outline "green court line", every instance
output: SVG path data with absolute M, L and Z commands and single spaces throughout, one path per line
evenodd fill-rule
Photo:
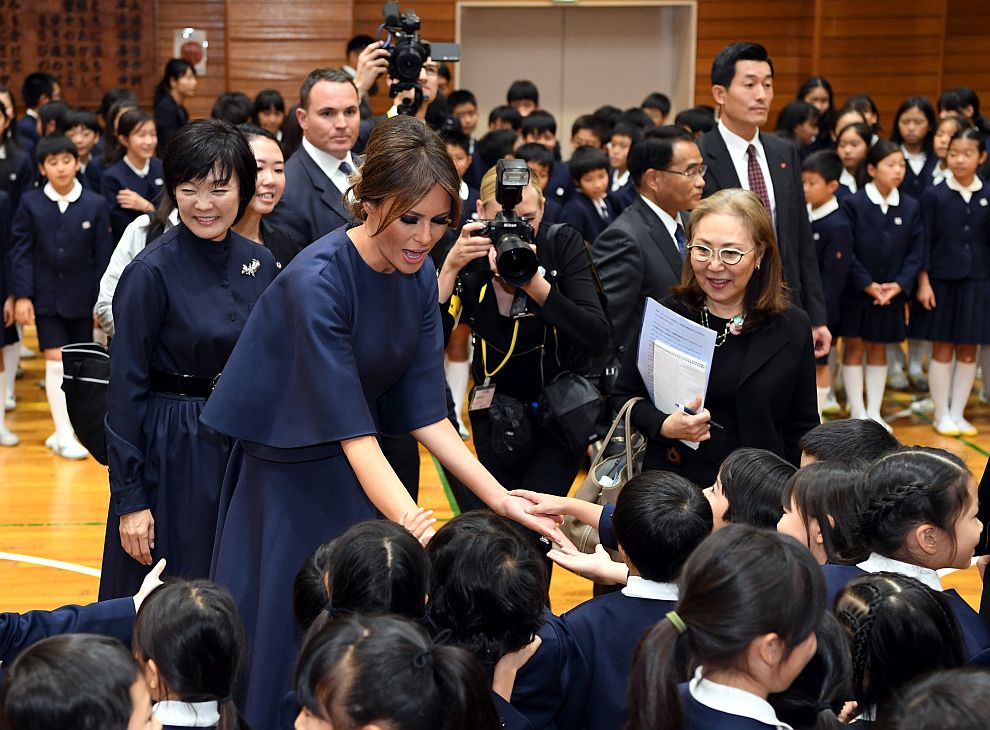
M 456 516 L 460 515 L 460 510 L 448 483 L 444 472 L 435 456 L 430 455 L 442 485 L 449 505 L 455 517 Z
M 990 452 L 989 452 L 977 444 L 962 436 L 948 437 L 949 438 L 953 438 L 976 451 L 981 455 L 990 459 Z M 913 415 L 930 425 L 934 423 L 933 419 L 920 413 L 912 412 Z

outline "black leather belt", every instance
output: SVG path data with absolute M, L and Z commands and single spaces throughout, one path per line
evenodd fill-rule
M 152 391 L 194 397 L 208 398 L 211 393 L 219 376 L 206 377 L 160 371 L 152 369 L 150 376 L 150 386 Z

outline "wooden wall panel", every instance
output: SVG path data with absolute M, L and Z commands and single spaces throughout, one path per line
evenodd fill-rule
M 173 54 L 173 34 L 175 30 L 190 27 L 206 30 L 208 34 L 208 59 L 207 74 L 199 79 L 196 95 L 186 102 L 191 118 L 208 117 L 216 96 L 226 90 L 226 51 L 225 0 L 163 0 L 159 2 L 157 64 L 151 72 L 156 80 L 160 79 L 166 62 Z
M 253 98 L 261 89 L 274 88 L 282 92 L 288 106 L 297 103 L 300 83 L 313 68 L 341 66 L 346 60 L 346 44 L 352 29 L 352 4 L 350 0 L 313 0 L 302 2 L 295 0 L 226 0 L 227 38 L 227 86 L 229 90 L 243 92 Z
M 942 89 L 964 85 L 973 88 L 981 98 L 983 115 L 990 113 L 990 21 L 990 4 L 985 0 L 951 0 L 948 5 L 946 21 L 946 39 L 942 71 Z

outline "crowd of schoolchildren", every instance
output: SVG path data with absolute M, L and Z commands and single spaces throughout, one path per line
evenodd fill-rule
M 281 707 L 280 726 L 317 729 L 534 728 L 678 728 L 985 727 L 990 621 L 941 584 L 940 570 L 965 568 L 988 548 L 979 520 L 976 479 L 959 458 L 941 449 L 900 447 L 880 413 L 885 388 L 904 379 L 930 391 L 935 429 L 943 435 L 973 435 L 964 410 L 975 380 L 980 345 L 990 344 L 990 211 L 984 181 L 989 123 L 980 114 L 978 97 L 966 87 L 945 91 L 936 104 L 911 96 L 898 110 L 886 140 L 872 99 L 857 95 L 837 109 L 828 80 L 813 77 L 778 115 L 777 133 L 797 146 L 831 328 L 840 343 L 841 379 L 851 418 L 824 423 L 803 436 L 801 468 L 761 449 L 738 449 L 723 462 L 714 485 L 696 485 L 667 471 L 644 472 L 627 482 L 615 505 L 603 507 L 571 498 L 527 492 L 534 514 L 573 517 L 597 528 L 603 546 L 590 555 L 557 545 L 548 554 L 559 565 L 601 583 L 600 595 L 558 616 L 549 602 L 547 563 L 515 523 L 483 510 L 465 512 L 442 526 L 424 548 L 419 539 L 432 523 L 424 517 L 406 528 L 384 520 L 360 523 L 320 546 L 299 569 L 292 606 L 302 639 L 294 676 L 270 678 Z M 54 77 L 31 73 L 20 90 L 26 114 L 19 119 L 13 91 L 0 87 L 0 228 L 6 410 L 14 410 L 13 383 L 21 350 L 16 327 L 34 322 L 46 360 L 45 389 L 56 430 L 46 445 L 61 457 L 86 458 L 71 429 L 62 388 L 61 346 L 94 338 L 96 298 L 115 247 L 135 218 L 158 214 L 164 174 L 157 154 L 188 117 L 182 100 L 196 92 L 192 66 L 168 67 L 152 115 L 127 90 L 108 91 L 99 114 L 66 106 Z M 1 729 L 248 727 L 238 710 L 246 643 L 237 608 L 227 591 L 207 581 L 159 580 L 160 564 L 134 597 L 51 611 L 0 615 Z M 469 195 L 477 199 L 482 175 L 504 156 L 525 160 L 545 197 L 544 221 L 570 223 L 591 244 L 639 195 L 626 163 L 630 149 L 670 116 L 670 100 L 653 93 L 635 110 L 604 106 L 571 125 L 572 159 L 562 162 L 556 124 L 531 82 L 515 82 L 477 140 L 478 104 L 469 90 L 449 91 L 442 133 Z M 265 91 L 253 102 L 242 94 L 224 94 L 213 116 L 269 129 L 290 156 L 300 136 L 278 92 Z M 699 137 L 714 128 L 714 110 L 703 106 L 679 112 L 672 121 Z M 833 365 L 818 363 L 819 408 L 825 413 L 838 411 Z M 461 413 L 467 368 L 448 375 Z M 19 443 L 0 418 L 0 446 Z M 907 338 L 907 376 L 898 368 Z

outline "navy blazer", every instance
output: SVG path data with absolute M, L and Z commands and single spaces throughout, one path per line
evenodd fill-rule
M 177 103 L 171 94 L 166 93 L 157 104 L 154 109 L 154 115 L 158 141 L 156 155 L 163 158 L 165 149 L 177 130 L 190 121 L 188 111 Z
M 552 199 L 562 204 L 566 203 L 576 191 L 573 181 L 571 177 L 568 163 L 558 159 L 555 159 L 549 175 L 547 183 L 544 189 L 544 194 L 548 199 Z
M 900 192 L 920 201 L 925 191 L 932 187 L 933 181 L 932 173 L 939 160 L 932 150 L 927 150 L 926 160 L 919 174 L 915 174 L 910 163 L 905 163 L 905 176 L 899 188 Z
M 561 727 L 595 730 L 621 730 L 627 717 L 626 693 L 634 650 L 642 636 L 676 606 L 676 601 L 629 597 L 618 591 L 598 596 L 581 604 L 560 617 L 578 650 L 578 666 L 567 689 L 566 714 L 560 723 Z
M 764 149 L 776 200 L 776 233 L 783 266 L 784 276 L 792 295 L 792 302 L 806 311 L 813 325 L 826 325 L 827 314 L 805 201 L 801 176 L 801 166 L 797 148 L 787 140 L 760 132 L 759 137 Z M 707 167 L 704 195 L 708 196 L 721 189 L 742 187 L 724 140 L 717 127 L 697 141 Z
M 629 342 L 641 321 L 646 298 L 651 297 L 659 301 L 669 295 L 672 287 L 680 283 L 684 260 L 663 222 L 645 201 L 638 195 L 632 204 L 593 241 L 592 255 L 606 295 L 608 316 L 618 345 L 623 347 Z
M 910 297 L 924 256 L 924 231 L 919 203 L 909 196 L 900 196 L 899 205 L 889 207 L 886 214 L 868 198 L 864 188 L 841 202 L 842 209 L 849 221 L 853 236 L 853 250 L 850 265 L 849 282 L 863 307 L 873 301 L 863 290 L 873 282 L 896 282 L 902 287 L 904 297 Z
M 974 611 L 954 589 L 942 590 L 943 595 L 947 600 L 958 622 L 964 641 L 968 657 L 974 658 L 990 649 L 990 628 L 976 611 Z M 827 607 L 834 608 L 835 600 L 839 593 L 850 581 L 859 576 L 868 574 L 857 566 L 825 564 L 822 568 L 826 579 L 827 599 Z
M 90 318 L 99 290 L 100 279 L 107 267 L 113 248 L 106 203 L 99 195 L 84 189 L 79 199 L 60 214 L 58 204 L 38 189 L 24 196 L 14 217 L 11 240 L 11 272 L 10 291 L 16 298 L 31 297 L 37 316 L 58 316 L 66 318 Z
M 564 204 L 560 214 L 560 222 L 572 224 L 581 234 L 584 240 L 591 243 L 617 218 L 618 213 L 614 203 L 607 195 L 604 201 L 608 212 L 608 217 L 603 218 L 598 211 L 594 203 L 580 191 L 576 191 L 574 195 Z
M 128 189 L 140 195 L 151 203 L 157 206 L 164 184 L 162 162 L 157 158 L 151 158 L 148 173 L 145 177 L 138 176 L 122 159 L 106 169 L 101 177 L 101 192 L 108 204 L 114 244 L 118 243 L 127 226 L 144 212 L 136 210 L 124 209 L 117 202 L 117 193 L 123 189 Z
M 811 223 L 813 240 L 816 247 L 829 324 L 833 325 L 837 324 L 841 316 L 842 296 L 846 286 L 849 274 L 852 249 L 852 232 L 849 222 L 840 208 L 826 216 Z
M 617 212 L 621 213 L 633 203 L 639 197 L 639 193 L 630 176 L 626 183 L 617 190 L 609 192 L 609 196 L 616 207 Z
M 925 190 L 921 198 L 921 210 L 924 229 L 924 253 L 921 270 L 927 271 L 932 278 L 955 280 L 970 278 L 987 278 L 990 273 L 990 253 L 986 250 L 990 242 L 990 195 L 987 184 L 980 190 L 973 193 L 969 203 L 965 202 L 960 193 L 950 188 L 945 183 Z
M 7 294 L 8 270 L 10 266 L 9 256 L 10 242 L 10 233 L 13 211 L 10 204 L 10 197 L 0 189 L 0 304 L 6 299 Z
M 285 165 L 285 191 L 281 200 L 270 216 L 272 223 L 295 231 L 299 240 L 306 246 L 343 225 L 353 223 L 354 219 L 343 200 L 341 192 L 301 145 Z
M 105 168 L 101 158 L 92 152 L 89 161 L 87 162 L 85 170 L 81 170 L 78 176 L 83 185 L 97 193 L 102 193 L 102 176 Z
M 49 637 L 69 633 L 90 633 L 115 637 L 129 646 L 134 623 L 135 609 L 133 598 L 126 597 L 82 606 L 67 606 L 51 611 L 32 611 L 24 614 L 0 613 L 0 663 L 9 663 L 22 651 L 34 643 Z
M 764 730 L 778 727 L 774 725 L 769 725 L 752 718 L 733 714 L 710 708 L 697 701 L 690 693 L 688 683 L 679 685 L 684 719 L 684 730 Z
M 545 622 L 538 632 L 542 642 L 536 652 L 518 672 L 511 696 L 511 705 L 530 721 L 535 728 L 565 729 L 565 725 L 558 725 L 557 719 L 564 705 L 565 688 L 572 684 L 577 657 L 576 648 L 561 619 L 544 609 Z
M 31 159 L 34 157 L 34 150 L 40 137 L 38 130 L 39 119 L 30 115 L 26 115 L 17 121 L 17 138 Z
M 493 691 L 491 694 L 502 727 L 506 730 L 535 730 L 534 725 L 521 713 L 502 697 Z
M 10 196 L 12 209 L 16 210 L 23 195 L 36 187 L 35 183 L 38 176 L 37 167 L 34 163 L 31 155 L 12 140 L 2 143 L 6 151 L 6 158 L 0 161 L 0 191 L 4 191 Z

